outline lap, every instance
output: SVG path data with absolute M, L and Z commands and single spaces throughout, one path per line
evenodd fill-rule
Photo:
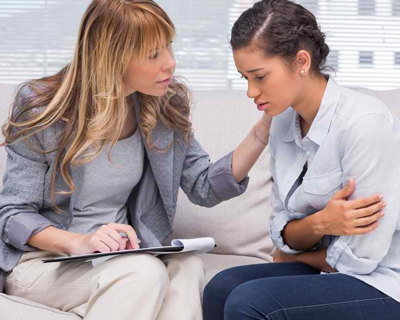
M 376 320 L 397 319 L 400 309 L 400 304 L 380 291 L 357 279 L 347 275 L 339 274 L 313 274 L 311 275 L 295 275 L 279 277 L 270 277 L 248 281 L 233 290 L 226 301 L 224 313 L 227 320 L 242 319 L 274 319 L 303 320 L 323 319 L 327 320 L 350 319 Z
M 265 264 L 237 267 L 223 271 L 213 278 L 207 287 L 204 296 L 204 308 L 205 320 L 224 319 L 228 320 L 263 319 L 307 320 L 320 319 L 328 320 L 349 319 L 378 320 L 395 319 L 395 314 L 400 314 L 400 304 L 376 289 L 357 279 L 343 274 L 322 274 L 317 270 L 300 263 L 271 263 Z
M 110 259 L 95 267 L 94 268 L 90 262 L 80 261 L 44 263 L 41 260 L 45 258 L 63 256 L 58 254 L 42 251 L 40 252 L 30 253 L 24 254 L 19 263 L 6 278 L 6 289 L 13 285 L 17 285 L 22 288 L 29 289 L 40 289 L 49 288 L 70 287 L 89 288 L 93 286 L 92 279 L 97 276 L 105 272 L 121 273 L 126 271 L 152 274 L 156 277 L 158 273 L 166 272 L 165 265 L 157 257 L 147 254 L 127 255 L 123 255 Z

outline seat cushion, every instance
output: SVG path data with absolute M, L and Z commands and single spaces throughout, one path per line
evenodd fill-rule
M 270 262 L 265 260 L 258 258 L 246 256 L 233 255 L 229 255 L 213 254 L 207 253 L 209 254 L 203 254 L 199 255 L 205 266 L 206 272 L 205 284 L 207 284 L 216 274 L 225 269 L 238 266 L 254 264 L 266 263 Z

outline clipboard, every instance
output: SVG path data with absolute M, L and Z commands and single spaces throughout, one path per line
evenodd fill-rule
M 44 263 L 65 262 L 69 262 L 82 260 L 89 261 L 94 261 L 97 259 L 102 260 L 101 262 L 108 260 L 107 258 L 110 258 L 122 255 L 129 254 L 148 253 L 157 255 L 162 254 L 170 254 L 184 252 L 205 253 L 210 251 L 216 246 L 214 238 L 207 237 L 205 238 L 183 239 L 173 239 L 170 246 L 150 247 L 146 248 L 122 250 L 118 251 L 103 253 L 95 253 L 79 255 L 66 256 L 53 258 L 43 259 L 42 262 Z

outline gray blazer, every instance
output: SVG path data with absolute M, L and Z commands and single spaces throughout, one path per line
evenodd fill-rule
M 164 124 L 158 123 L 153 133 L 153 141 L 157 141 L 157 146 L 162 148 L 169 145 L 172 141 L 176 141 L 171 149 L 164 153 L 146 148 L 146 157 L 144 173 L 140 182 L 132 191 L 127 203 L 129 221 L 142 241 L 141 247 L 158 245 L 171 234 L 176 210 L 178 191 L 180 186 L 192 202 L 202 206 L 211 207 L 223 201 L 240 195 L 246 191 L 249 177 L 237 184 L 232 174 L 232 152 L 215 163 L 211 163 L 208 155 L 194 138 L 188 147 L 183 141 L 181 132 L 169 130 Z M 76 192 L 70 196 L 56 196 L 55 203 L 66 213 L 58 214 L 52 210 L 50 200 L 50 188 L 51 174 L 54 169 L 55 153 L 39 154 L 22 142 L 5 147 L 8 155 L 3 182 L 3 188 L 0 192 L 0 269 L 6 272 L 11 271 L 16 265 L 24 252 L 37 250 L 27 244 L 28 239 L 50 225 L 67 231 L 73 217 L 73 211 Z M 60 122 L 52 128 L 47 129 L 32 137 L 32 143 L 47 150 L 54 148 L 57 143 L 57 134 L 64 128 Z M 84 171 L 82 166 L 74 167 L 70 172 L 78 190 L 83 178 Z M 69 190 L 59 173 L 56 182 L 56 190 Z M 3 288 L 5 278 L 0 275 L 0 293 Z M 134 94 L 137 107 L 136 112 L 141 110 Z

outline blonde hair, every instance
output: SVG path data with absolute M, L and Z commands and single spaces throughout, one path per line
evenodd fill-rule
M 175 27 L 166 13 L 153 0 L 93 0 L 82 19 L 75 51 L 72 62 L 55 75 L 27 82 L 20 88 L 11 107 L 14 113 L 3 126 L 2 130 L 5 140 L 3 146 L 25 140 L 29 143 L 28 138 L 60 122 L 64 122 L 64 130 L 61 132 L 56 150 L 35 150 L 42 153 L 56 152 L 55 169 L 52 173 L 51 186 L 51 204 L 58 213 L 62 212 L 55 204 L 55 181 L 59 171 L 70 191 L 57 191 L 57 194 L 71 195 L 76 188 L 68 168 L 74 165 L 81 165 L 94 159 L 104 148 L 108 142 L 112 143 L 108 156 L 110 160 L 111 151 L 121 133 L 128 111 L 125 103 L 123 78 L 132 57 L 147 59 L 150 51 L 163 45 L 175 36 Z M 190 119 L 190 100 L 189 91 L 183 83 L 174 80 L 164 97 L 156 97 L 138 93 L 141 109 L 138 121 L 148 147 L 157 149 L 156 142 L 152 143 L 152 132 L 159 120 L 172 130 L 182 131 L 184 142 L 189 143 L 192 135 L 192 129 Z M 21 92 L 26 87 L 33 94 L 25 95 Z

